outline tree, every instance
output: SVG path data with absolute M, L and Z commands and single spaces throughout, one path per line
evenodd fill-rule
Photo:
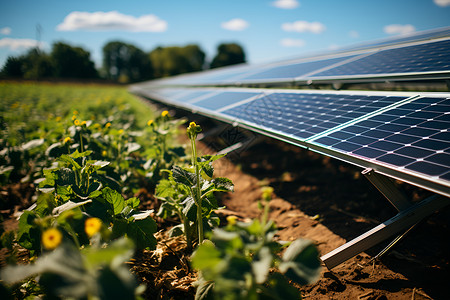
M 114 41 L 106 44 L 103 48 L 103 66 L 107 78 L 123 82 L 134 82 L 149 79 L 151 79 L 153 75 L 153 69 L 149 58 L 142 50 L 133 45 L 118 41 Z
M 15 57 L 9 56 L 11 57 L 8 57 L 5 64 L 2 69 L 1 73 L 3 76 L 10 77 L 22 78 L 24 75 L 24 58 L 22 57 Z
M 61 78 L 94 78 L 98 77 L 98 74 L 94 64 L 90 59 L 90 53 L 79 47 L 73 47 L 67 44 L 60 42 L 53 44 L 52 51 L 50 55 L 54 68 L 54 76 Z
M 52 77 L 54 71 L 52 62 L 48 54 L 42 51 L 38 48 L 33 48 L 26 54 L 22 57 L 23 61 L 23 67 L 24 73 L 23 77 L 26 79 L 37 79 L 49 77 Z
M 154 68 L 154 77 L 158 78 L 202 70 L 205 60 L 205 53 L 196 45 L 191 44 L 183 47 L 176 46 L 166 47 L 158 47 L 150 52 L 149 56 Z
M 235 43 L 223 43 L 218 46 L 218 52 L 211 62 L 210 68 L 216 68 L 234 64 L 245 63 L 246 61 L 245 54 L 243 48 L 239 45 Z

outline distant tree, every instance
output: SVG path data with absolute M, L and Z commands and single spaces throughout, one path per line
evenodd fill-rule
M 53 65 L 51 59 L 49 55 L 37 48 L 33 48 L 26 54 L 22 57 L 23 61 L 23 67 L 24 73 L 23 77 L 26 79 L 38 79 L 52 77 L 54 73 Z
M 60 42 L 56 42 L 58 43 L 53 44 L 52 50 L 50 55 L 54 68 L 54 76 L 60 78 L 94 78 L 99 77 L 94 63 L 90 58 L 90 53 L 82 48 L 78 47 L 73 47 L 67 44 Z
M 205 60 L 205 53 L 196 45 L 188 45 L 183 47 L 176 46 L 168 47 L 158 47 L 151 51 L 149 55 L 151 61 L 154 69 L 154 76 L 155 78 L 170 76 L 202 70 Z
M 11 57 L 8 57 L 4 66 L 3 67 L 1 72 L 2 76 L 18 78 L 22 78 L 23 77 L 25 72 L 24 69 L 24 58 L 22 57 L 15 57 L 9 56 Z
M 142 80 L 151 79 L 153 75 L 152 65 L 148 56 L 140 49 L 133 45 L 118 41 L 114 41 L 106 44 L 103 48 L 103 67 L 107 78 L 123 82 L 134 82 Z
M 218 46 L 217 50 L 218 52 L 210 64 L 210 68 L 216 68 L 234 64 L 245 63 L 246 59 L 245 54 L 243 48 L 239 45 L 235 43 L 223 43 Z

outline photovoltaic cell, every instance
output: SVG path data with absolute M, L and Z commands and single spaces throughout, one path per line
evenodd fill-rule
M 276 66 L 245 76 L 241 77 L 237 80 L 241 82 L 252 81 L 261 81 L 284 80 L 293 80 L 296 78 L 316 70 L 329 66 L 348 59 L 354 57 L 355 55 L 346 56 L 314 61 L 295 63 L 290 62 L 283 65 Z
M 450 115 L 450 98 L 430 97 L 422 97 L 400 106 L 338 130 L 327 135 L 314 139 L 312 142 L 374 162 L 386 163 L 396 168 L 417 172 L 444 180 L 450 181 L 450 123 L 448 119 Z
M 212 110 L 217 110 L 224 107 L 244 100 L 261 94 L 258 92 L 221 92 L 218 94 L 216 94 L 201 100 L 195 103 L 196 106 Z
M 299 93 L 273 93 L 244 104 L 243 104 L 221 112 L 227 115 L 241 120 L 250 123 L 262 126 L 269 130 L 273 130 L 283 134 L 293 136 L 300 139 L 305 139 L 358 118 L 404 99 L 406 97 L 399 97 L 363 95 L 333 94 Z M 349 134 L 366 130 L 366 128 L 355 126 L 351 130 Z
M 385 74 L 410 73 L 435 72 L 446 71 L 450 71 L 450 40 L 431 42 L 424 44 L 417 45 L 385 50 L 378 52 L 344 64 L 315 74 L 310 77 L 345 76 Z

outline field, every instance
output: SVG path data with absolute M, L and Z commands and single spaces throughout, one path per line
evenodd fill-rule
M 392 250 L 379 260 L 370 261 L 384 245 L 359 255 L 330 271 L 319 267 L 318 253 L 326 253 L 394 215 L 395 211 L 356 169 L 310 152 L 267 139 L 252 147 L 223 157 L 214 155 L 217 147 L 228 146 L 225 137 L 236 134 L 227 129 L 215 137 L 197 141 L 197 135 L 211 127 L 211 121 L 151 105 L 128 93 L 125 87 L 89 85 L 0 82 L 1 140 L 0 161 L 2 237 L 1 264 L 1 295 L 17 298 L 38 295 L 81 298 L 86 297 L 112 298 L 185 299 L 205 297 L 210 289 L 218 299 L 267 299 L 290 299 L 301 296 L 306 299 L 446 299 L 446 282 L 450 276 L 449 210 L 444 210 L 421 223 Z M 416 201 L 428 195 L 426 191 L 398 183 Z

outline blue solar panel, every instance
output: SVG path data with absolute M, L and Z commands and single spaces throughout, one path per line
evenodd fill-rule
M 300 62 L 296 63 L 288 62 L 282 65 L 275 66 L 246 76 L 243 76 L 238 79 L 240 82 L 255 81 L 263 81 L 292 80 L 292 81 L 296 78 L 307 74 L 313 71 L 324 68 L 343 61 L 354 57 L 355 55 L 338 57 L 332 58 L 312 61 Z
M 323 94 L 319 93 L 273 93 L 241 105 L 236 106 L 221 112 L 224 114 L 248 123 L 264 126 L 266 129 L 276 131 L 282 134 L 289 135 L 299 139 L 306 139 L 330 129 L 341 125 L 402 100 L 406 99 L 406 97 L 394 97 L 374 95 Z
M 212 110 L 217 110 L 236 103 L 247 99 L 262 94 L 259 92 L 249 92 L 225 91 L 211 96 L 203 99 L 197 102 L 195 102 L 195 106 Z
M 390 165 L 394 168 L 400 168 L 406 171 L 413 171 L 444 180 L 450 180 L 450 98 L 434 97 L 422 97 L 410 102 L 355 123 L 324 136 L 313 139 L 314 143 L 371 161 Z
M 431 42 L 424 44 L 385 50 L 375 53 L 336 67 L 317 73 L 310 77 L 344 76 L 364 75 L 385 74 L 414 73 L 450 71 L 450 40 L 443 40 L 445 41 Z

